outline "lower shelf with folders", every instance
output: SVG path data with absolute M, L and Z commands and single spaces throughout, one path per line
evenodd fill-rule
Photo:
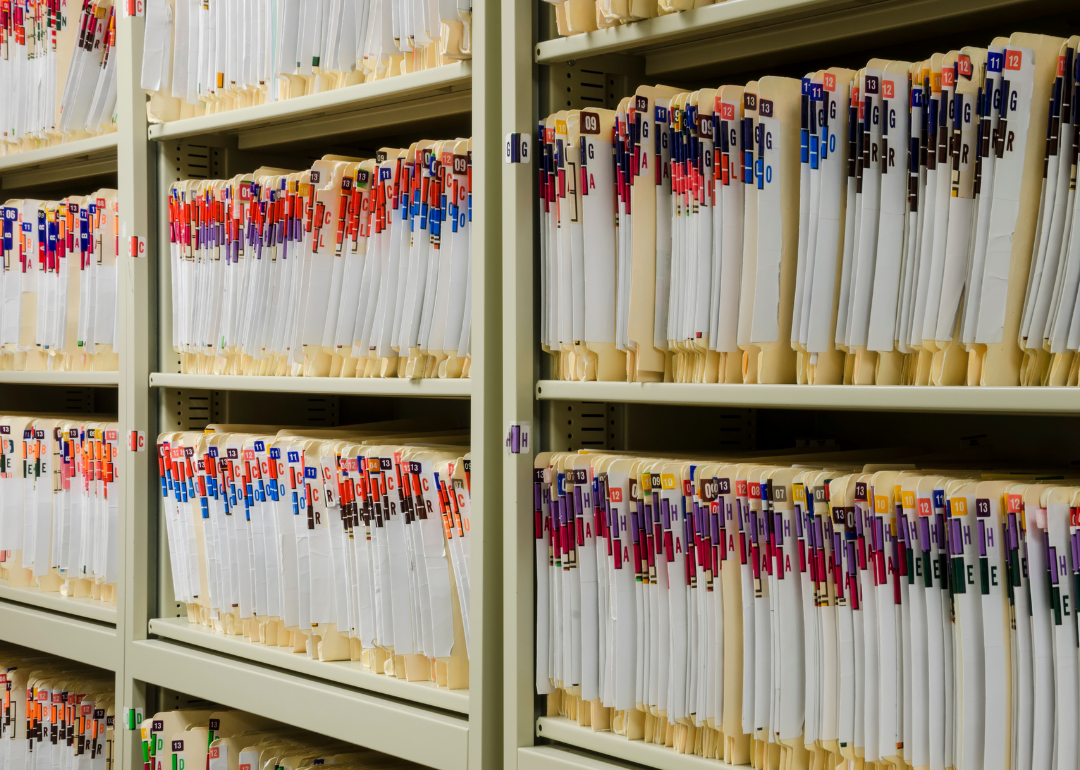
M 463 715 L 418 706 L 397 699 L 364 692 L 336 682 L 316 679 L 298 672 L 283 670 L 212 651 L 159 639 L 133 642 L 125 658 L 126 671 L 134 679 L 232 708 L 257 713 L 262 717 L 441 770 L 466 770 L 468 765 L 469 722 Z
M 239 657 L 299 674 L 329 680 L 345 685 L 461 714 L 469 714 L 469 691 L 440 689 L 432 682 L 412 682 L 373 673 L 365 669 L 362 663 L 351 661 L 328 662 L 311 659 L 305 655 L 247 641 L 241 636 L 226 636 L 182 618 L 151 619 L 149 625 L 150 632 L 160 637 Z

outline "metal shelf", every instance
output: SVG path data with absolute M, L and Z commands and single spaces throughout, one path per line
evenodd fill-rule
M 43 371 L 0 371 L 0 385 L 7 384 L 47 385 L 62 386 L 119 387 L 119 373 L 115 371 L 107 372 L 79 372 L 63 371 L 59 372 Z
M 632 766 L 610 758 L 598 758 L 592 755 L 551 745 L 546 745 L 518 749 L 517 766 L 519 770 L 619 770 Z
M 426 709 L 395 699 L 364 693 L 335 683 L 315 679 L 204 650 L 158 639 L 130 643 L 125 662 L 127 674 L 135 680 L 151 683 L 234 708 L 259 714 L 280 722 L 367 747 L 442 770 L 465 770 L 468 766 L 468 719 L 440 711 Z
M 399 133 L 403 124 L 428 123 L 471 112 L 472 65 L 468 60 L 368 83 L 251 107 L 153 125 L 149 129 L 149 138 L 156 141 L 236 133 L 239 149 L 246 150 L 336 136 L 374 134 L 384 129 Z
M 104 134 L 29 151 L 0 156 L 0 173 L 5 175 L 14 170 L 60 163 L 68 163 L 76 160 L 113 155 L 115 159 L 118 143 L 118 134 L 114 132 Z
M 109 670 L 117 670 L 122 660 L 122 643 L 118 638 L 116 628 L 89 620 L 53 612 L 43 607 L 28 606 L 10 601 L 6 596 L 0 602 L 0 639 L 43 652 Z
M 242 658 L 288 671 L 361 689 L 432 707 L 464 714 L 469 712 L 469 690 L 451 690 L 436 687 L 432 682 L 411 682 L 369 672 L 360 663 L 348 661 L 324 662 L 274 647 L 251 643 L 241 636 L 227 636 L 190 622 L 185 617 L 152 619 L 149 624 L 150 632 L 161 637 Z
M 150 378 L 150 387 L 214 390 L 328 394 L 370 396 L 403 396 L 437 398 L 470 398 L 472 384 L 470 379 L 341 378 L 331 377 L 271 377 L 151 373 Z
M 29 605 L 42 609 L 66 614 L 114 625 L 117 621 L 117 608 L 89 598 L 71 598 L 55 593 L 42 593 L 38 587 L 10 587 L 5 580 L 0 580 L 0 600 Z
M 693 80 L 724 71 L 739 72 L 762 63 L 771 68 L 811 57 L 925 37 L 932 37 L 969 27 L 1010 21 L 1071 8 L 1071 3 L 1054 0 L 956 0 L 946 3 L 933 0 L 728 0 L 709 6 L 614 27 L 540 42 L 535 49 L 535 62 L 542 64 L 582 61 L 609 54 L 630 54 L 644 57 L 646 76 L 680 75 Z
M 630 741 L 609 731 L 597 732 L 564 717 L 539 717 L 536 723 L 536 736 L 637 764 L 645 765 L 656 770 L 736 770 L 736 766 L 717 760 L 690 754 L 678 754 L 674 749 L 642 741 Z M 545 753 L 538 755 L 527 756 L 519 766 L 520 770 L 554 770 L 558 768 L 588 770 L 600 770 L 622 766 L 565 752 Z M 521 753 L 531 751 L 525 748 Z
M 536 384 L 536 399 L 548 400 L 711 406 L 740 408 L 819 409 L 855 411 L 952 412 L 1007 414 L 1080 414 L 1080 388 L 853 386 L 677 384 L 671 383 L 579 382 L 543 380 Z

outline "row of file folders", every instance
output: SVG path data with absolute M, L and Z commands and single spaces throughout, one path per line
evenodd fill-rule
M 144 770 L 239 770 L 244 767 L 265 770 L 309 770 L 318 766 L 337 766 L 344 770 L 381 770 L 385 768 L 419 768 L 415 764 L 368 749 L 321 736 L 250 713 L 230 710 L 191 708 L 157 713 L 131 726 L 140 732 Z
M 859 71 L 833 67 L 808 73 L 802 80 L 769 76 L 743 85 L 687 91 L 663 86 L 642 86 L 616 108 L 559 111 L 540 122 L 539 175 L 541 238 L 541 341 L 559 379 L 745 383 L 993 385 L 1076 385 L 1080 368 L 1080 217 L 1074 188 L 1080 78 L 1077 39 L 1018 33 L 982 48 L 967 47 L 913 62 L 872 59 Z
M 843 764 L 993 770 L 1074 766 L 1078 758 L 1077 599 L 1080 488 L 1048 472 L 947 470 L 950 461 L 915 450 L 803 451 L 738 456 L 658 457 L 598 453 L 540 453 L 535 462 L 536 688 L 551 715 L 563 714 L 589 727 L 740 765 L 774 769 L 835 767 Z
M 59 201 L 16 199 L 6 201 L 2 208 L 2 268 L 0 272 L 0 370 L 116 371 L 118 367 L 117 340 L 117 314 L 118 198 L 115 190 L 103 189 L 86 196 L 71 196 Z
M 24 0 L 4 7 L 0 14 L 0 80 L 6 84 L 5 98 L 0 103 L 0 154 L 14 153 L 115 130 L 116 80 L 116 14 L 119 6 L 112 0 L 83 0 L 70 9 L 67 3 L 54 0 Z
M 169 121 L 264 104 L 416 72 L 471 58 L 471 0 L 147 0 L 141 84 L 150 97 L 146 108 L 151 122 Z
M 469 376 L 471 315 L 471 140 L 419 141 L 404 149 L 382 148 L 372 160 L 327 155 L 302 172 L 265 168 L 227 180 L 186 180 L 172 185 L 169 200 L 173 348 L 180 354 L 182 372 L 209 374 L 286 375 L 353 377 L 462 378 Z
M 405 420 L 314 430 L 232 425 L 208 426 L 204 432 L 162 434 L 157 441 L 175 601 L 186 604 L 189 621 L 223 634 L 325 661 L 356 660 L 373 672 L 460 690 L 468 687 L 470 461 L 467 430 L 434 431 L 422 420 Z
M 0 684 L 4 685 L 4 695 L 0 702 L 0 765 L 7 770 L 112 770 L 115 722 L 115 679 L 113 674 L 65 659 L 5 643 L 0 645 Z
M 118 424 L 111 418 L 20 416 L 0 416 L 0 575 L 11 588 L 33 587 L 44 593 L 58 593 L 67 597 L 93 600 L 109 606 L 116 606 L 118 515 Z

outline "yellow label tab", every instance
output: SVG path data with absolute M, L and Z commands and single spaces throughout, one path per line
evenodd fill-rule
M 556 133 L 564 135 L 568 134 L 568 128 L 566 120 L 556 119 Z
M 916 507 L 915 494 L 911 491 L 902 491 L 901 494 L 902 507 L 905 509 L 913 509 Z
M 889 513 L 889 504 L 888 497 L 884 495 L 874 495 L 874 508 L 876 514 L 885 514 Z
M 951 516 L 963 516 L 967 514 L 967 503 L 966 498 L 960 497 L 950 498 Z
M 793 498 L 796 503 L 801 503 L 805 504 L 806 500 L 806 495 L 805 486 L 802 484 L 795 484 L 793 487 Z
M 676 482 L 674 474 L 661 474 L 661 483 L 662 489 L 671 490 L 676 488 Z

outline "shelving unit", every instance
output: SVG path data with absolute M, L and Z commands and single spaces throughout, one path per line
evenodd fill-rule
M 124 649 L 120 608 L 89 599 L 72 598 L 27 587 L 12 587 L 0 580 L 0 640 L 115 672 L 116 692 L 120 693 L 124 679 Z M 16 154 L 0 156 L 0 200 L 36 197 L 59 198 L 117 184 L 121 133 L 114 132 Z M 121 372 L 0 371 L 0 412 L 21 411 L 61 412 L 72 414 L 116 414 L 122 378 Z M 115 756 L 122 763 L 128 755 L 118 745 Z
M 535 134 L 538 118 L 553 110 L 600 103 L 612 107 L 640 83 L 711 84 L 746 81 L 746 73 L 791 74 L 822 63 L 853 63 L 872 50 L 937 47 L 952 39 L 974 44 L 1031 22 L 1039 32 L 1076 17 L 1068 0 L 735 0 L 584 35 L 558 38 L 550 6 L 535 0 L 473 0 L 473 60 L 376 82 L 256 107 L 149 126 L 140 81 L 144 21 L 124 16 L 118 20 L 118 132 L 0 159 L 0 188 L 16 197 L 47 191 L 67 192 L 106 180 L 120 189 L 120 236 L 146 238 L 148 259 L 122 258 L 118 299 L 121 371 L 114 373 L 0 372 L 0 409 L 41 409 L 61 395 L 67 412 L 116 411 L 122 434 L 142 430 L 150 443 L 161 431 L 200 429 L 209 423 L 249 421 L 324 426 L 365 418 L 429 416 L 469 425 L 472 437 L 471 687 L 454 692 L 373 674 L 350 662 L 326 663 L 189 625 L 173 598 L 167 541 L 161 520 L 155 452 L 120 452 L 119 597 L 117 609 L 0 585 L 0 638 L 116 671 L 118 707 L 153 711 L 175 692 L 266 715 L 277 720 L 446 770 L 604 770 L 645 765 L 670 770 L 727 766 L 546 717 L 534 692 L 533 625 L 532 456 L 503 453 L 507 424 L 530 423 L 534 450 L 587 446 L 650 449 L 694 436 L 697 445 L 755 447 L 802 438 L 833 425 L 837 440 L 856 440 L 869 429 L 932 431 L 947 424 L 971 446 L 1019 441 L 1043 453 L 1079 450 L 1080 389 L 889 388 L 593 383 L 552 381 L 536 340 L 536 166 L 500 162 L 507 133 Z M 472 375 L 467 381 L 184 375 L 172 347 L 166 192 L 178 178 L 223 178 L 267 163 L 300 169 L 327 152 L 364 154 L 424 137 L 473 136 Z M 138 768 L 137 733 L 117 740 L 117 768 Z
M 500 489 L 500 367 L 498 216 L 501 209 L 497 155 L 474 157 L 471 379 L 460 380 L 214 377 L 181 374 L 171 348 L 167 210 L 163 194 L 177 178 L 216 178 L 270 162 L 304 168 L 324 153 L 350 152 L 370 158 L 380 146 L 400 146 L 420 138 L 473 137 L 478 146 L 499 147 L 499 3 L 479 0 L 473 4 L 474 60 L 253 108 L 150 126 L 140 82 L 144 19 L 120 15 L 117 21 L 117 132 L 0 158 L 0 188 L 16 198 L 52 191 L 61 196 L 106 184 L 119 189 L 121 255 L 118 292 L 120 372 L 0 372 L 0 410 L 46 410 L 61 402 L 70 413 L 116 412 L 122 434 L 144 432 L 152 451 L 119 453 L 118 607 L 114 608 L 0 584 L 0 639 L 116 671 L 117 710 L 173 708 L 173 696 L 209 700 L 437 768 L 467 770 L 497 767 L 501 745 L 500 521 L 484 515 L 487 501 L 496 506 Z M 173 600 L 165 527 L 159 525 L 160 488 L 153 440 L 162 429 L 193 428 L 249 416 L 257 410 L 260 422 L 322 426 L 394 415 L 443 417 L 472 428 L 472 600 L 470 689 L 454 691 L 369 673 L 355 662 L 328 663 L 218 635 L 188 623 Z M 117 732 L 114 767 L 134 770 L 139 764 L 138 732 Z M 133 235 L 147 240 L 147 259 L 128 258 L 125 245 Z
M 1080 390 L 1061 388 L 931 388 L 588 382 L 552 381 L 550 363 L 538 344 L 539 281 L 533 279 L 539 259 L 534 167 L 525 172 L 509 166 L 504 173 L 504 333 L 505 337 L 504 421 L 531 424 L 532 452 L 587 448 L 660 451 L 776 448 L 814 439 L 858 448 L 882 436 L 942 443 L 951 437 L 957 449 L 1031 451 L 1032 462 L 1080 457 L 1080 445 L 1067 437 L 1080 423 Z M 559 37 L 551 6 L 520 0 L 504 5 L 504 132 L 535 133 L 539 119 L 558 110 L 614 106 L 639 85 L 660 83 L 692 88 L 744 82 L 765 74 L 800 76 L 809 70 L 836 65 L 858 67 L 873 55 L 907 58 L 962 44 L 985 45 L 995 35 L 1020 30 L 1060 34 L 1078 21 L 1069 3 L 1008 0 L 937 2 L 933 0 L 734 0 L 584 34 Z M 566 718 L 546 716 L 546 698 L 535 695 L 533 453 L 505 456 L 503 474 L 505 614 L 506 764 L 522 770 L 609 770 L 644 766 L 666 770 L 731 769 L 730 765 L 580 726 Z
M 323 426 L 395 416 L 437 416 L 470 426 L 472 434 L 472 602 L 470 688 L 456 692 L 370 673 L 354 662 L 327 662 L 217 634 L 189 622 L 173 599 L 167 540 L 158 518 L 157 466 L 152 452 L 128 457 L 133 470 L 121 514 L 133 530 L 124 568 L 125 702 L 151 711 L 168 703 L 165 693 L 175 693 L 269 716 L 276 720 L 445 770 L 495 767 L 498 759 L 483 752 L 485 744 L 500 750 L 499 634 L 498 589 L 484 591 L 500 567 L 498 519 L 484 516 L 486 499 L 497 500 L 499 480 L 500 448 L 497 436 L 500 372 L 497 330 L 485 324 L 486 308 L 498 308 L 498 256 L 484 223 L 500 210 L 496 186 L 481 186 L 498 167 L 474 153 L 471 379 L 460 380 L 217 376 L 183 374 L 171 346 L 171 296 L 166 195 L 177 179 L 226 177 L 267 164 L 302 169 L 327 152 L 371 157 L 380 146 L 400 146 L 419 138 L 473 136 L 475 144 L 497 144 L 498 60 L 478 53 L 471 61 L 247 109 L 147 126 L 135 75 L 131 82 L 137 165 L 130 179 L 121 174 L 134 191 L 147 191 L 126 232 L 146 236 L 152 259 L 140 261 L 133 291 L 150 296 L 145 309 L 137 303 L 130 318 L 142 321 L 127 330 L 133 354 L 125 362 L 121 391 L 121 430 L 142 429 L 150 440 L 162 431 L 198 429 L 217 421 Z M 473 11 L 473 40 L 497 52 L 498 3 L 476 2 Z M 123 20 L 136 42 L 131 51 L 139 61 L 142 19 Z

